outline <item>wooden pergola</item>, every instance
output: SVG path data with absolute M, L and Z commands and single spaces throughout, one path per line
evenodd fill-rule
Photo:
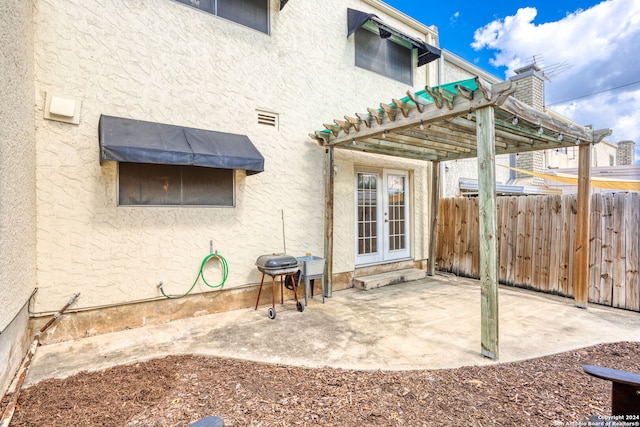
M 481 355 L 498 360 L 498 278 L 495 161 L 495 155 L 579 146 L 578 220 L 576 234 L 575 296 L 576 306 L 586 308 L 588 295 L 588 280 L 590 177 L 590 146 L 611 134 L 611 129 L 597 130 L 578 125 L 559 116 L 534 109 L 511 96 L 515 91 L 512 80 L 492 85 L 478 78 L 433 87 L 417 92 L 408 91 L 405 96 L 355 115 L 333 120 L 310 136 L 326 149 L 326 171 L 334 171 L 334 149 L 343 149 L 432 162 L 432 193 L 429 259 L 428 274 L 434 275 L 435 244 L 439 191 L 438 162 L 477 157 L 479 176 L 480 270 L 482 334 Z M 325 173 L 325 277 L 331 290 L 333 240 L 333 209 L 334 173 Z

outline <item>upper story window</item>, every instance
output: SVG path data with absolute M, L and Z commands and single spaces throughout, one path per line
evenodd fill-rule
M 269 0 L 176 0 L 176 1 L 212 14 L 249 27 L 268 34 L 269 32 Z
M 347 38 L 354 34 L 355 42 L 355 65 L 378 73 L 410 85 L 413 85 L 413 69 L 429 63 L 441 57 L 441 50 L 419 39 L 413 37 L 387 24 L 374 14 L 347 8 Z M 414 50 L 417 54 L 414 62 Z
M 394 79 L 409 85 L 413 85 L 413 53 L 411 48 L 400 44 L 394 41 L 391 37 L 385 38 L 381 38 L 378 34 L 368 30 L 363 27 L 359 27 L 355 32 L 355 65 Z

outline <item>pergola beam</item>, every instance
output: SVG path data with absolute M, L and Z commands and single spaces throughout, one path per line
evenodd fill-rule
M 532 125 L 567 135 L 571 135 L 576 138 L 580 139 L 584 142 L 590 142 L 593 138 L 593 133 L 589 128 L 575 124 L 565 120 L 560 120 L 552 116 L 519 101 L 512 97 L 508 97 L 503 103 L 500 109 L 511 114 L 519 120 L 523 120 Z
M 402 108 L 394 105 L 381 103 L 379 109 L 367 108 L 369 115 L 355 114 L 358 118 L 367 117 L 363 122 L 370 125 L 357 131 L 352 132 L 335 124 L 325 124 L 325 128 L 331 132 L 333 138 L 323 136 L 316 133 L 315 137 L 323 142 L 325 146 L 334 146 L 346 144 L 352 141 L 352 137 L 359 138 L 366 138 L 380 134 L 389 128 L 396 132 L 415 126 L 446 120 L 489 105 L 497 105 L 498 101 L 503 102 L 504 97 L 514 92 L 511 80 L 491 86 L 479 83 L 482 88 L 482 96 L 471 96 L 472 99 L 468 99 L 468 93 L 463 96 L 456 96 L 451 92 L 440 90 L 434 92 L 442 102 L 439 106 L 434 103 L 428 104 L 421 104 L 420 97 L 414 94 L 409 99 L 416 99 L 421 108 L 416 104 L 403 103 Z M 479 78 L 476 82 L 482 82 Z

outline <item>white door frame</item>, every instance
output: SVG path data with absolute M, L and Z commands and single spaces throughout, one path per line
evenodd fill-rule
M 411 238 L 410 227 L 411 221 L 409 172 L 400 170 L 379 170 L 364 169 L 356 171 L 354 179 L 355 197 L 355 249 L 356 265 L 374 264 L 410 258 L 411 252 Z M 394 177 L 396 189 L 399 193 L 390 197 L 389 179 Z M 361 188 L 358 181 L 362 175 L 363 179 Z M 404 187 L 399 189 L 398 184 Z

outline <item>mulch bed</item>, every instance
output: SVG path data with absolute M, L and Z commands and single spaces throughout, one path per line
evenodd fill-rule
M 226 426 L 494 426 L 536 425 L 541 426 L 578 425 L 589 415 L 610 415 L 611 383 L 585 374 L 581 365 L 597 365 L 640 373 L 640 342 L 605 344 L 521 362 L 438 370 L 402 371 L 359 371 L 327 368 L 311 369 L 200 356 L 172 356 L 132 365 L 119 366 L 92 373 L 81 373 L 63 380 L 46 380 L 23 390 L 10 426 L 186 426 L 205 416 L 216 415 L 223 418 Z M 3 409 L 9 399 L 3 399 Z

